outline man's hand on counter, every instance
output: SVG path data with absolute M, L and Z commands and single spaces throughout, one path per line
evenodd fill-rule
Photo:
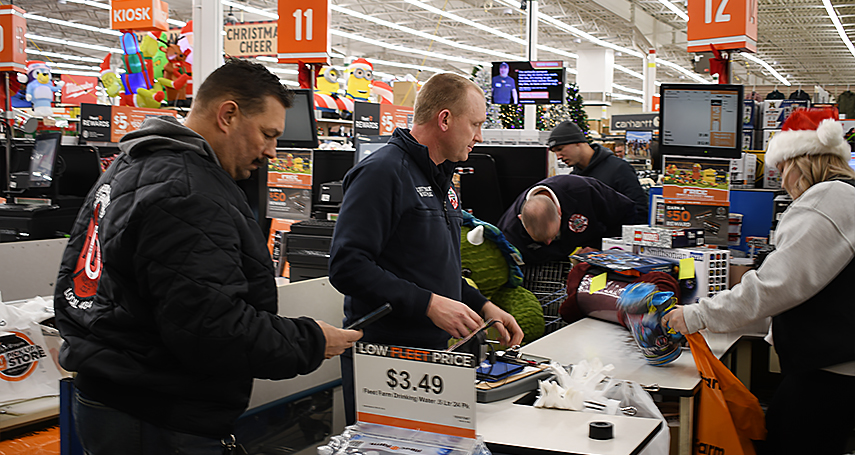
M 482 311 L 485 320 L 494 319 L 500 323 L 495 325 L 500 334 L 502 343 L 507 346 L 519 345 L 522 341 L 524 334 L 513 316 L 506 312 L 489 300 L 483 306 Z

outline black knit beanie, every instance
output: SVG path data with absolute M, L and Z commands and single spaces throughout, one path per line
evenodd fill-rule
M 564 121 L 555 127 L 551 132 L 546 145 L 550 148 L 561 145 L 587 142 L 587 139 L 585 135 L 577 124 L 571 121 Z

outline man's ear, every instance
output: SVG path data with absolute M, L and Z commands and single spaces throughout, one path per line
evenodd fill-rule
M 440 111 L 437 117 L 438 126 L 441 131 L 446 131 L 449 129 L 451 120 L 451 112 L 447 109 L 443 109 L 445 110 Z
M 224 133 L 228 133 L 233 125 L 237 115 L 239 114 L 239 109 L 237 104 L 233 100 L 228 100 L 220 103 L 217 110 L 217 127 Z

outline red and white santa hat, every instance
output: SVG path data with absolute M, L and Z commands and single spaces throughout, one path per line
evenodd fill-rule
M 107 73 L 114 72 L 111 68 L 110 62 L 112 53 L 108 53 L 105 57 L 103 61 L 100 65 L 100 75 L 102 76 Z
M 838 111 L 834 108 L 800 108 L 793 112 L 782 125 L 782 131 L 774 135 L 765 154 L 766 166 L 773 167 L 783 161 L 803 155 L 821 155 L 826 154 L 837 155 L 847 161 L 850 159 L 850 147 L 844 138 L 843 125 L 838 120 Z
M 373 71 L 373 66 L 370 62 L 363 58 L 358 58 L 351 63 L 349 67 L 352 69 L 362 68 L 360 69 L 366 70 Z

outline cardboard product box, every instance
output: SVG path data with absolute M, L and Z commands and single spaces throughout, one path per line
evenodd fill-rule
M 782 188 L 781 183 L 781 176 L 779 171 L 776 167 L 768 166 L 764 168 L 763 187 L 765 189 L 778 189 Z
M 642 225 L 624 225 L 622 228 L 622 238 L 624 243 L 642 246 L 657 246 L 665 248 L 694 247 L 704 245 L 704 229 L 675 229 Z
M 783 123 L 793 111 L 800 107 L 809 108 L 809 101 L 805 100 L 767 100 L 763 102 L 763 129 L 780 129 Z
M 741 159 L 732 159 L 730 168 L 731 182 L 731 188 L 735 189 L 754 188 L 757 159 L 756 155 L 751 153 L 743 152 Z
M 763 130 L 762 146 L 762 150 L 767 150 L 768 148 L 769 143 L 774 136 L 776 134 L 782 130 L 778 129 L 775 129 L 773 130 Z
M 743 121 L 743 130 L 752 130 L 761 128 L 760 123 L 762 120 L 763 104 L 764 103 L 752 100 L 744 100 Z
M 729 288 L 730 253 L 726 250 L 711 249 L 702 247 L 690 248 L 666 248 L 642 246 L 639 250 L 639 255 L 671 259 L 676 261 L 689 258 L 694 259 L 695 271 L 694 283 L 691 279 L 681 281 L 681 304 L 696 303 L 701 297 L 711 297 Z
M 617 250 L 630 252 L 638 254 L 638 246 L 632 244 L 624 241 L 622 237 L 616 237 L 614 238 L 603 238 L 602 243 L 601 250 L 603 251 L 615 249 Z

